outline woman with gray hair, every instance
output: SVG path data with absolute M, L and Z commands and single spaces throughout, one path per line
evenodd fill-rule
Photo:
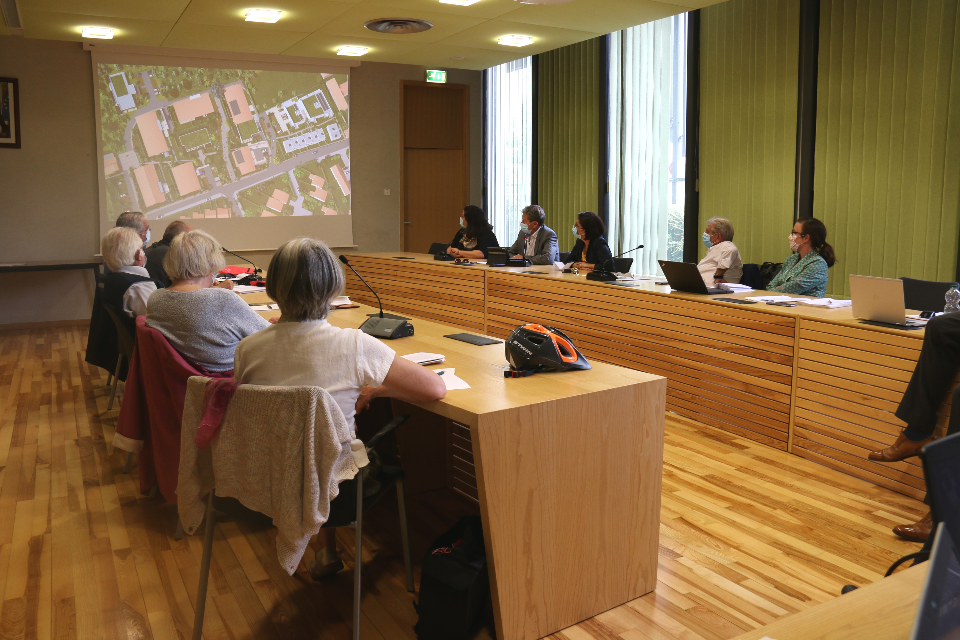
M 734 236 L 734 229 L 729 220 L 719 217 L 714 217 L 707 220 L 702 239 L 707 251 L 705 258 L 698 263 L 698 267 L 705 284 L 709 288 L 714 287 L 721 283 L 739 283 L 743 272 L 743 267 L 739 251 L 732 241 Z
M 171 286 L 155 291 L 148 300 L 146 324 L 162 333 L 176 350 L 190 361 L 212 372 L 231 371 L 234 367 L 234 351 L 242 339 L 268 326 L 269 322 L 250 309 L 249 305 L 233 292 L 215 285 L 215 278 L 225 265 L 221 247 L 212 236 L 201 230 L 192 230 L 174 237 L 164 259 L 163 268 L 172 280 Z
M 377 397 L 388 397 L 410 402 L 430 402 L 444 397 L 446 388 L 440 376 L 423 367 L 396 356 L 395 352 L 381 341 L 356 329 L 335 327 L 326 320 L 332 300 L 341 294 L 344 287 L 344 276 L 339 263 L 324 243 L 310 238 L 297 238 L 286 243 L 276 251 L 269 265 L 266 294 L 279 305 L 282 314 L 277 324 L 242 340 L 236 350 L 234 378 L 244 384 L 284 386 L 318 386 L 324 388 L 335 400 L 351 428 L 355 429 L 355 415 Z M 316 577 L 333 575 L 343 568 L 335 548 L 335 529 L 321 529 L 319 536 L 322 548 L 317 554 L 317 569 L 311 572 Z

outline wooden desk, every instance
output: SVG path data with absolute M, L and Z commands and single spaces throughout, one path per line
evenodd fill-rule
M 736 640 L 761 640 L 766 637 L 775 640 L 846 640 L 860 639 L 879 640 L 906 640 L 911 632 L 927 572 L 928 562 L 902 571 L 852 592 L 798 613 L 786 617 L 754 631 L 736 636 Z
M 603 361 L 662 375 L 668 379 L 667 408 L 677 413 L 815 461 L 913 497 L 923 497 L 923 473 L 916 459 L 884 465 L 867 460 L 867 452 L 888 446 L 904 425 L 894 414 L 917 360 L 924 332 L 899 330 L 861 324 L 848 309 L 791 308 L 721 302 L 713 296 L 671 292 L 651 279 L 631 288 L 586 280 L 584 276 L 562 274 L 551 267 L 493 268 L 484 265 L 463 267 L 433 260 L 431 255 L 397 252 L 350 256 L 351 262 L 365 277 L 372 272 L 386 309 L 412 317 L 433 318 L 482 333 L 502 337 L 522 322 L 541 321 L 569 333 L 591 362 Z M 355 300 L 375 305 L 373 295 L 347 270 L 347 293 Z M 481 321 L 475 305 L 480 279 L 484 290 Z M 940 411 L 941 427 L 945 426 L 950 411 L 948 395 Z M 432 302 L 423 290 L 443 290 L 446 297 Z M 741 299 L 761 292 L 720 296 Z M 462 289 L 473 291 L 470 297 L 459 296 Z
M 539 374 L 528 378 L 506 379 L 502 375 L 507 366 L 502 343 L 481 347 L 441 337 L 458 331 L 452 327 L 420 319 L 414 321 L 416 336 L 385 343 L 401 354 L 423 351 L 445 354 L 444 367 L 452 367 L 473 388 L 449 392 L 443 400 L 416 407 L 448 420 L 464 434 L 458 455 L 472 466 L 488 554 L 497 637 L 503 640 L 532 640 L 543 637 L 652 591 L 656 585 L 666 381 L 661 377 L 598 362 L 589 371 Z M 431 432 L 414 419 L 399 442 L 412 485 L 417 474 L 432 471 L 409 461 L 421 451 L 407 449 L 411 432 Z M 336 326 L 358 327 L 374 308 L 332 310 L 329 321 Z M 260 312 L 267 318 L 277 312 Z

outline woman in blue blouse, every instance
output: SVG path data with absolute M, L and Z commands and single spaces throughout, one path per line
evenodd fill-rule
M 819 219 L 807 218 L 796 222 L 789 237 L 790 247 L 793 252 L 785 261 L 781 270 L 768 285 L 766 289 L 784 293 L 825 297 L 828 278 L 828 270 L 836 261 L 834 250 L 826 241 L 826 227 Z

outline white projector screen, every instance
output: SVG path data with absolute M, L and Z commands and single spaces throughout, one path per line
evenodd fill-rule
M 93 64 L 98 117 L 101 231 L 105 233 L 123 211 L 142 211 L 150 219 L 152 235 L 157 240 L 169 222 L 182 219 L 213 234 L 224 247 L 233 250 L 274 249 L 287 240 L 302 235 L 317 237 L 332 246 L 352 246 L 349 128 L 349 76 L 343 68 L 330 73 L 229 68 L 191 61 L 195 66 L 144 63 L 143 58 L 124 63 L 94 58 Z

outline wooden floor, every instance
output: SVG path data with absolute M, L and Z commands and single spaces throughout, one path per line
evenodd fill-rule
M 85 328 L 0 332 L 0 638 L 161 639 L 190 637 L 202 538 L 174 541 L 175 507 L 137 493 L 136 473 L 122 474 L 123 456 L 110 446 L 118 410 L 107 412 L 106 374 L 84 363 Z M 896 539 L 889 530 L 895 524 L 915 521 L 925 513 L 920 502 L 766 447 L 668 413 L 660 533 L 659 578 L 657 591 L 550 637 L 565 640 L 724 639 L 837 596 L 845 583 L 865 584 L 877 580 L 890 563 L 919 546 Z M 346 570 L 330 582 L 311 583 L 304 568 L 292 578 L 277 567 L 273 529 L 243 517 L 229 517 L 218 526 L 204 632 L 206 638 L 349 638 L 352 574 Z M 363 639 L 415 639 L 413 597 L 404 590 L 394 502 L 376 508 L 365 526 Z M 433 537 L 470 508 L 452 495 L 439 492 L 412 497 L 408 503 L 414 556 L 420 557 Z M 344 531 L 339 545 L 348 570 L 353 565 L 352 531 Z M 477 632 L 477 638 L 493 637 L 489 623 Z

